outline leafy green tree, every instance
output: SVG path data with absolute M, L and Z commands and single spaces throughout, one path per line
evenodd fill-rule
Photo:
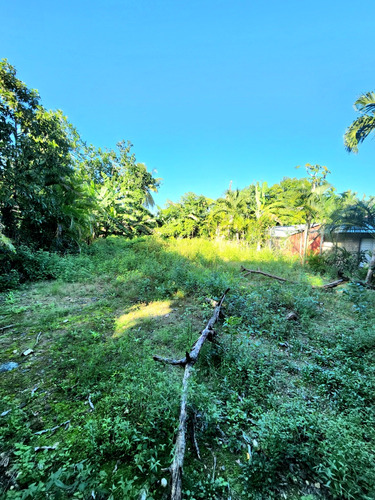
M 217 234 L 219 237 L 221 231 L 225 231 L 228 237 L 234 236 L 238 241 L 245 233 L 247 224 L 248 208 L 246 194 L 242 191 L 238 189 L 235 190 L 229 189 L 225 192 L 225 196 L 217 200 L 213 207 L 209 218 L 217 223 Z
M 91 184 L 91 190 L 96 201 L 94 236 L 114 234 L 123 235 L 130 237 L 140 234 L 147 234 L 154 228 L 156 223 L 155 218 L 148 208 L 154 206 L 152 194 L 157 191 L 161 180 L 154 177 L 144 164 L 136 162 L 135 155 L 131 153 L 132 144 L 123 141 L 117 144 L 117 150 L 102 150 L 84 146 L 84 154 L 80 156 L 79 169 L 82 176 L 87 178 Z
M 15 245 L 26 244 L 35 247 L 55 250 L 78 249 L 83 241 L 89 241 L 98 236 L 112 234 L 122 234 L 128 236 L 149 233 L 155 225 L 155 218 L 148 209 L 154 205 L 152 194 L 157 191 L 160 181 L 141 163 L 137 163 L 135 157 L 131 152 L 132 145 L 123 141 L 118 144 L 116 150 L 101 150 L 84 144 L 76 131 L 60 111 L 48 111 L 41 104 L 38 92 L 30 89 L 16 77 L 16 69 L 4 60 L 0 62 L 0 222 L 2 226 L 2 241 L 12 241 Z
M 280 223 L 279 212 L 285 208 L 283 200 L 281 199 L 272 200 L 270 197 L 270 189 L 265 181 L 261 185 L 258 181 L 255 185 L 255 208 L 254 212 L 257 230 L 258 230 L 257 246 L 257 250 L 261 250 L 260 249 L 265 240 L 266 235 L 268 235 L 270 227 L 276 223 Z
M 277 207 L 277 220 L 280 225 L 290 225 L 303 224 L 305 221 L 305 214 L 301 206 L 300 193 L 310 189 L 308 179 L 304 178 L 301 179 L 285 177 L 281 182 L 272 186 L 267 193 L 271 204 L 275 204 Z
M 41 105 L 37 91 L 28 89 L 16 76 L 16 70 L 4 59 L 0 64 L 0 214 L 4 229 L 4 234 L 16 243 L 26 243 L 46 247 L 52 246 L 59 231 L 59 225 L 64 225 L 61 194 L 71 190 L 70 181 L 74 174 L 72 152 L 78 135 L 60 111 L 47 111 Z
M 305 222 L 304 241 L 302 259 L 303 266 L 306 262 L 308 246 L 308 238 L 311 226 L 315 222 L 323 223 L 330 210 L 331 202 L 331 196 L 333 193 L 332 186 L 326 181 L 326 177 L 330 172 L 327 167 L 318 165 L 305 164 L 306 170 L 309 176 L 309 183 L 304 188 L 300 190 L 298 200 L 299 198 L 300 208 L 304 211 Z
M 345 148 L 350 152 L 358 153 L 358 146 L 369 134 L 375 130 L 375 92 L 370 92 L 361 95 L 354 104 L 354 108 L 360 115 L 347 129 L 344 136 L 344 140 Z
M 200 236 L 208 236 L 210 232 L 210 222 L 208 218 L 212 201 L 202 195 L 197 195 L 189 191 L 176 203 L 169 201 L 167 207 L 159 212 L 159 221 L 162 226 L 161 233 L 166 236 L 182 237 L 186 237 L 190 238 Z

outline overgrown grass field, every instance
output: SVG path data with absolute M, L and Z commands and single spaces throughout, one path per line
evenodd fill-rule
M 112 238 L 95 242 L 80 255 L 54 259 L 52 274 L 58 279 L 26 285 L 0 296 L 0 319 L 1 363 L 18 362 L 18 368 L 0 373 L 0 492 L 5 499 L 168 499 L 168 472 L 179 415 L 182 369 L 153 362 L 152 354 L 180 358 L 191 347 L 213 312 L 208 298 L 217 299 L 229 287 L 230 291 L 224 303 L 225 318 L 217 326 L 216 342 L 205 345 L 194 369 L 189 405 L 202 460 L 198 460 L 193 443 L 188 443 L 183 476 L 184 497 L 188 499 L 375 499 L 375 326 L 375 292 L 354 284 L 326 291 L 311 287 L 330 281 L 335 276 L 320 276 L 291 258 L 230 243 L 201 240 L 163 240 L 153 237 L 131 240 Z M 241 276 L 240 265 L 285 277 L 298 283 L 280 283 L 260 275 Z M 299 316 L 297 320 L 285 319 L 292 310 Z

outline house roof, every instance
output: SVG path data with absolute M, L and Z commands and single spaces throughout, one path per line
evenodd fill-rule
M 372 226 L 364 227 L 339 226 L 339 227 L 332 229 L 331 232 L 336 233 L 355 233 L 362 234 L 375 233 L 375 227 Z
M 270 236 L 273 237 L 279 238 L 286 237 L 302 232 L 305 230 L 306 226 L 305 224 L 298 224 L 300 225 L 284 226 L 275 226 L 270 229 Z M 312 224 L 311 229 L 310 227 L 310 232 L 316 232 L 320 226 L 320 224 Z
M 270 236 L 272 237 L 279 238 L 288 237 L 301 232 L 305 230 L 306 226 L 305 224 L 298 224 L 300 225 L 284 226 L 275 226 L 270 229 Z M 331 233 L 342 234 L 346 233 L 353 234 L 375 234 L 375 227 L 372 226 L 364 227 L 339 226 L 333 229 L 327 229 Z M 319 228 L 321 224 L 313 224 L 311 227 L 310 232 L 316 232 Z

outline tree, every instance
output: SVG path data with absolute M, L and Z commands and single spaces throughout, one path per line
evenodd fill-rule
M 161 179 L 155 178 L 152 172 L 148 172 L 147 168 L 144 164 L 136 162 L 135 155 L 131 153 L 132 143 L 122 141 L 117 144 L 117 150 L 103 150 L 85 146 L 83 154 L 79 158 L 79 169 L 82 176 L 87 178 L 90 183 L 96 201 L 94 234 L 106 236 L 110 234 L 124 235 L 130 237 L 140 234 L 148 234 L 156 223 L 155 218 L 147 208 L 154 205 L 152 193 L 157 191 Z
M 331 196 L 333 193 L 331 186 L 325 179 L 330 172 L 327 167 L 318 165 L 305 164 L 305 168 L 309 176 L 309 184 L 299 192 L 299 199 L 300 207 L 303 211 L 305 215 L 304 246 L 303 244 L 302 264 L 304 265 L 306 261 L 308 246 L 308 238 L 311 226 L 316 221 L 322 223 L 327 214 Z
M 161 232 L 164 236 L 186 237 L 190 238 L 209 234 L 209 224 L 208 217 L 211 204 L 211 200 L 202 195 L 197 195 L 194 193 L 190 192 L 185 194 L 181 197 L 180 201 L 176 203 L 169 201 L 167 207 L 159 212 L 159 222 L 163 225 Z
M 282 225 L 293 225 L 305 223 L 306 215 L 301 207 L 300 193 L 310 189 L 309 179 L 304 178 L 300 179 L 294 178 L 284 177 L 280 183 L 272 185 L 268 192 L 269 203 L 278 205 L 277 212 L 277 216 L 278 222 Z
M 65 222 L 62 210 L 63 194 L 71 189 L 70 181 L 74 174 L 72 152 L 78 135 L 60 111 L 48 111 L 41 106 L 38 91 L 28 89 L 16 76 L 16 69 L 4 60 L 0 62 L 0 215 L 4 229 L 4 234 L 17 244 L 26 243 L 49 248 Z
M 213 207 L 209 218 L 217 222 L 217 236 L 220 231 L 220 227 L 224 227 L 227 232 L 229 238 L 231 234 L 234 234 L 237 241 L 240 239 L 240 234 L 244 235 L 247 223 L 248 209 L 246 196 L 244 192 L 238 189 L 234 190 L 230 188 L 225 192 L 225 196 L 217 200 Z
M 345 148 L 350 152 L 358 153 L 358 146 L 369 134 L 375 130 L 375 92 L 368 92 L 368 93 L 361 95 L 354 104 L 354 108 L 360 115 L 349 127 L 345 132 L 344 139 Z

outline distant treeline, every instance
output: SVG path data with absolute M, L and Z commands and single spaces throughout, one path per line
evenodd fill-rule
M 152 194 L 157 191 L 160 181 L 142 163 L 138 163 L 131 151 L 132 144 L 121 141 L 116 150 L 108 149 L 104 150 L 85 143 L 60 110 L 53 111 L 43 108 L 38 92 L 29 88 L 17 78 L 15 68 L 3 59 L 0 63 L 0 275 L 6 275 L 17 269 L 19 279 L 28 278 L 22 267 L 26 256 L 38 251 L 67 252 L 80 251 L 83 244 L 92 242 L 96 238 L 113 234 L 131 237 L 148 234 L 156 230 L 165 237 L 189 237 L 202 236 L 246 240 L 260 247 L 265 243 L 269 228 L 274 225 L 305 224 L 307 228 L 314 222 L 327 223 L 335 213 L 358 202 L 355 193 L 349 192 L 339 195 L 327 181 L 328 168 L 317 165 L 306 165 L 307 177 L 302 179 L 284 178 L 281 182 L 270 187 L 265 182 L 253 184 L 241 190 L 229 188 L 222 197 L 216 200 L 192 193 L 185 194 L 179 202 L 170 202 L 155 215 L 150 209 L 154 204 Z
M 270 227 L 278 225 L 292 225 L 299 224 L 310 225 L 315 222 L 326 223 L 331 222 L 333 214 L 347 206 L 357 202 L 356 193 L 350 191 L 339 195 L 333 186 L 326 181 L 326 177 L 329 172 L 325 167 L 305 165 L 309 176 L 301 179 L 293 178 L 285 178 L 279 183 L 269 187 L 266 182 L 253 184 L 241 190 L 229 188 L 222 197 L 214 200 L 192 193 L 187 193 L 176 203 L 169 201 L 167 208 L 160 211 L 159 220 L 161 226 L 160 233 L 166 236 L 187 237 L 204 236 L 246 240 L 258 246 L 262 245 L 267 241 Z

